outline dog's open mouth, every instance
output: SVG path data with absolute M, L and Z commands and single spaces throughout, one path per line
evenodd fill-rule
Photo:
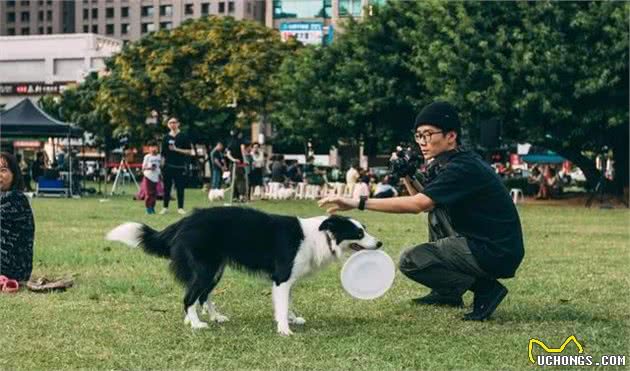
M 350 248 L 355 251 L 359 251 L 364 249 L 365 248 L 360 245 L 356 243 L 353 243 L 349 245 Z

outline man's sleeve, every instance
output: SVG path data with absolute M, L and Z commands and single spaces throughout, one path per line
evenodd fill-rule
M 167 137 L 165 136 L 162 141 L 161 146 L 161 154 L 163 158 L 169 149 L 167 143 Z
M 449 163 L 425 188 L 421 193 L 425 194 L 437 205 L 450 205 L 458 202 L 468 197 L 483 188 L 487 182 L 482 178 L 482 174 L 474 171 L 474 168 L 453 163 Z

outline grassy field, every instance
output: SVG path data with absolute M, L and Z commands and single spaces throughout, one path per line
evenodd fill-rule
M 301 281 L 294 290 L 294 308 L 308 321 L 302 328 L 294 326 L 295 336 L 286 339 L 275 334 L 268 282 L 228 270 L 213 297 L 219 308 L 231 321 L 195 332 L 183 324 L 182 289 L 167 272 L 167 261 L 103 240 L 104 233 L 119 223 L 133 219 L 161 229 L 179 218 L 177 214 L 146 216 L 142 202 L 131 201 L 129 196 L 120 196 L 101 203 L 98 198 L 69 199 L 33 199 L 37 228 L 34 276 L 74 276 L 76 286 L 64 293 L 36 294 L 24 290 L 14 295 L 0 294 L 0 369 L 327 369 L 536 369 L 528 360 L 528 339 L 538 338 L 556 348 L 570 335 L 575 335 L 590 355 L 617 354 L 629 355 L 629 212 L 625 210 L 606 210 L 563 207 L 519 206 L 526 242 L 526 257 L 515 279 L 503 281 L 511 292 L 490 321 L 478 323 L 460 321 L 465 309 L 428 308 L 411 305 L 410 299 L 429 292 L 398 273 L 393 287 L 385 296 L 373 301 L 354 300 L 342 290 L 339 279 L 341 264 L 329 266 L 325 271 Z M 427 240 L 426 216 L 350 212 L 383 241 L 385 250 L 396 260 L 403 248 Z M 250 205 L 263 210 L 307 217 L 322 214 L 313 202 L 261 202 Z M 187 190 L 187 208 L 208 206 L 205 196 L 198 190 Z M 473 300 L 469 293 L 464 297 L 468 305 Z M 570 345 L 567 354 L 576 354 Z

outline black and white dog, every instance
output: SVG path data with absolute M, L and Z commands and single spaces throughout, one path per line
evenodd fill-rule
M 295 217 L 269 214 L 252 209 L 233 207 L 218 207 L 196 210 L 190 215 L 159 232 L 145 225 L 137 223 L 125 223 L 107 233 L 107 240 L 120 241 L 132 247 L 141 246 L 146 253 L 171 259 L 171 269 L 178 280 L 187 286 L 187 291 L 184 297 L 185 322 L 190 324 L 192 328 L 203 328 L 208 326 L 198 318 L 196 306 L 198 302 L 208 312 L 210 321 L 223 322 L 229 319 L 218 313 L 210 299 L 211 292 L 220 280 L 226 265 L 269 276 L 273 282 L 272 295 L 277 331 L 283 335 L 292 335 L 289 324 L 304 324 L 304 319 L 295 315 L 290 309 L 290 288 L 298 279 L 342 255 L 343 249 L 350 248 L 355 250 L 380 248 L 382 243 L 365 231 L 365 227 L 355 220 L 340 216 L 326 216 L 302 219 Z

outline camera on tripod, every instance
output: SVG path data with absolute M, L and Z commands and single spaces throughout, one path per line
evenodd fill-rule
M 119 145 L 123 150 L 127 150 L 129 145 L 129 136 L 125 135 L 123 135 L 118 138 L 119 144 Z

